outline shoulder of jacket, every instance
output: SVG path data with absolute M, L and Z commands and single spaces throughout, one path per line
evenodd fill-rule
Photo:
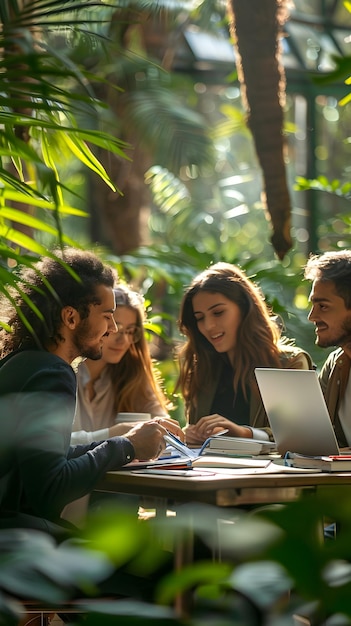
M 308 364 L 309 369 L 314 369 L 313 360 L 308 352 L 299 347 L 290 345 L 285 345 L 282 350 L 280 357 L 282 364 L 282 366 L 287 368 L 291 367 L 294 363 L 299 363 L 299 361 L 306 360 Z
M 32 369 L 35 367 L 50 367 L 54 366 L 56 368 L 60 367 L 72 369 L 71 366 L 62 359 L 54 354 L 43 350 L 27 349 L 29 350 L 18 350 L 8 355 L 0 361 L 0 367 L 7 365 L 26 365 L 28 369 Z
M 331 352 L 328 356 L 325 363 L 332 367 L 335 365 L 342 367 L 346 360 L 348 361 L 348 358 L 342 348 L 337 348 L 337 349 Z

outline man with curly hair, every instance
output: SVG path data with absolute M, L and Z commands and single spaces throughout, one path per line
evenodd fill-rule
M 66 247 L 63 251 L 56 250 L 32 266 L 20 268 L 17 285 L 0 301 L 0 319 L 6 326 L 0 332 L 0 415 L 1 429 L 0 458 L 0 527 L 32 527 L 47 530 L 59 538 L 65 523 L 60 516 L 63 509 L 68 503 L 90 492 L 107 471 L 117 469 L 136 458 L 149 459 L 157 457 L 165 446 L 163 437 L 166 431 L 158 422 L 149 422 L 137 426 L 124 435 L 85 445 L 70 446 L 71 429 L 76 405 L 76 376 L 70 364 L 78 357 L 101 359 L 103 336 L 117 331 L 113 315 L 115 302 L 113 290 L 117 277 L 114 271 L 103 263 L 94 253 Z

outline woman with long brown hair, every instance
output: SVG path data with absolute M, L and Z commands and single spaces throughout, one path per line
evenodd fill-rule
M 281 334 L 280 326 L 267 305 L 258 286 L 237 266 L 221 262 L 210 267 L 194 278 L 183 298 L 180 311 L 179 327 L 186 340 L 180 351 L 180 372 L 178 387 L 182 392 L 184 400 L 188 425 L 185 430 L 187 444 L 200 445 L 208 437 L 220 430 L 228 429 L 228 436 L 268 439 L 271 435 L 268 421 L 254 376 L 254 368 L 259 367 L 309 369 L 313 366 L 310 356 Z

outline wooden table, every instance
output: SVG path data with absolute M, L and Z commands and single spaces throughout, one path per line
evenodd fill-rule
M 314 473 L 297 473 L 251 474 L 253 475 L 215 473 L 202 476 L 185 476 L 172 475 L 172 470 L 166 470 L 170 473 L 163 475 L 149 474 L 123 470 L 108 472 L 99 484 L 98 490 L 111 493 L 126 493 L 155 498 L 156 502 L 162 501 L 183 503 L 190 502 L 200 502 L 221 507 L 232 507 L 248 505 L 257 505 L 273 503 L 284 503 L 296 500 L 303 493 L 315 493 L 322 488 L 328 487 L 345 486 L 351 487 L 351 472 L 335 473 L 318 472 Z
M 302 495 L 310 496 L 327 489 L 342 489 L 344 495 L 345 488 L 349 488 L 351 493 L 351 473 L 309 473 L 237 474 L 209 473 L 204 476 L 181 476 L 173 474 L 171 469 L 166 475 L 150 474 L 123 470 L 108 472 L 97 487 L 99 491 L 111 493 L 126 493 L 152 498 L 158 515 L 165 515 L 168 508 L 176 507 L 177 515 L 182 516 L 182 527 L 188 529 L 179 537 L 174 537 L 174 558 L 175 568 L 180 570 L 193 559 L 194 528 L 196 523 L 191 507 L 176 506 L 187 503 L 203 503 L 218 507 L 218 550 L 213 553 L 214 558 L 220 558 L 220 525 L 227 507 L 254 507 L 277 503 L 287 503 L 299 499 Z M 178 614 L 183 617 L 189 615 L 192 600 L 191 593 L 182 594 L 176 599 L 175 608 Z

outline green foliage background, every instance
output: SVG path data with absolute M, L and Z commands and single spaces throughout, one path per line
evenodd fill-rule
M 107 74 L 96 72 L 97 57 L 107 55 L 110 44 L 107 26 L 114 7 L 108 3 L 53 0 L 34 0 L 25 4 L 16 0 L 1 0 L 0 7 L 1 34 L 0 87 L 0 290 L 6 297 L 9 285 L 17 286 L 16 267 L 49 253 L 54 241 L 90 247 L 118 268 L 121 277 L 142 290 L 148 302 L 149 316 L 146 327 L 171 397 L 177 374 L 174 350 L 180 340 L 176 322 L 182 293 L 195 274 L 219 259 L 239 264 L 260 285 L 270 306 L 284 320 L 287 335 L 310 352 L 318 368 L 327 354 L 314 346 L 313 326 L 307 322 L 309 286 L 302 281 L 302 269 L 307 253 L 298 243 L 282 264 L 274 258 L 269 242 L 269 229 L 261 206 L 244 192 L 257 181 L 252 145 L 240 107 L 234 106 L 239 98 L 237 87 L 230 105 L 224 96 L 210 132 L 217 167 L 189 168 L 187 186 L 182 177 L 167 169 L 162 159 L 146 172 L 146 182 L 152 195 L 153 207 L 149 223 L 150 244 L 120 258 L 97 243 L 93 245 L 86 235 L 86 171 L 94 171 L 115 194 L 119 190 L 94 153 L 94 148 L 104 148 L 123 161 L 126 147 L 112 131 L 120 124 L 92 90 L 92 82 L 105 81 Z M 350 624 L 350 502 L 348 490 L 333 490 L 320 499 L 314 498 L 256 516 L 245 515 L 228 529 L 224 564 L 207 563 L 174 575 L 160 585 L 159 606 L 114 603 L 83 607 L 89 616 L 86 624 L 136 623 L 185 624 L 169 608 L 177 592 L 190 588 L 197 590 L 195 611 L 186 624 L 215 624 L 284 626 L 291 623 L 293 610 L 308 602 L 316 624 L 326 624 L 325 618 L 343 613 L 343 624 Z M 47 537 L 4 534 L 0 536 L 0 622 L 6 626 L 17 625 L 21 609 L 19 600 L 29 597 L 49 603 L 68 601 L 74 588 L 93 597 L 96 582 L 112 565 L 117 566 L 126 555 L 142 568 L 159 541 L 169 545 L 176 532 L 188 531 L 175 525 L 140 527 L 135 520 L 116 511 L 103 520 L 94 519 L 85 536 L 58 551 Z M 296 181 L 300 193 L 315 192 L 341 197 L 348 203 L 350 188 L 345 180 L 323 176 L 311 181 L 302 177 Z M 339 215 L 322 224 L 320 240 L 330 246 L 341 247 L 350 244 L 350 217 Z M 324 515 L 341 521 L 341 533 L 330 546 L 317 540 L 315 531 Z M 209 511 L 193 511 L 197 532 L 214 543 L 216 522 Z M 183 10 L 188 3 L 142 1 L 116 3 L 136 11 L 146 8 L 162 11 L 164 3 Z M 243 172 L 228 137 L 234 131 L 240 142 L 240 154 L 251 165 Z M 213 15 L 218 3 L 208 0 L 201 3 L 207 16 Z M 230 176 L 225 167 L 224 147 L 231 158 Z M 176 398 L 176 415 L 182 420 L 181 401 Z M 86 539 L 94 543 L 94 552 L 86 552 Z M 288 605 L 281 600 L 291 593 Z M 160 97 L 159 102 L 166 106 L 167 98 Z M 85 54 L 90 41 L 91 57 Z

